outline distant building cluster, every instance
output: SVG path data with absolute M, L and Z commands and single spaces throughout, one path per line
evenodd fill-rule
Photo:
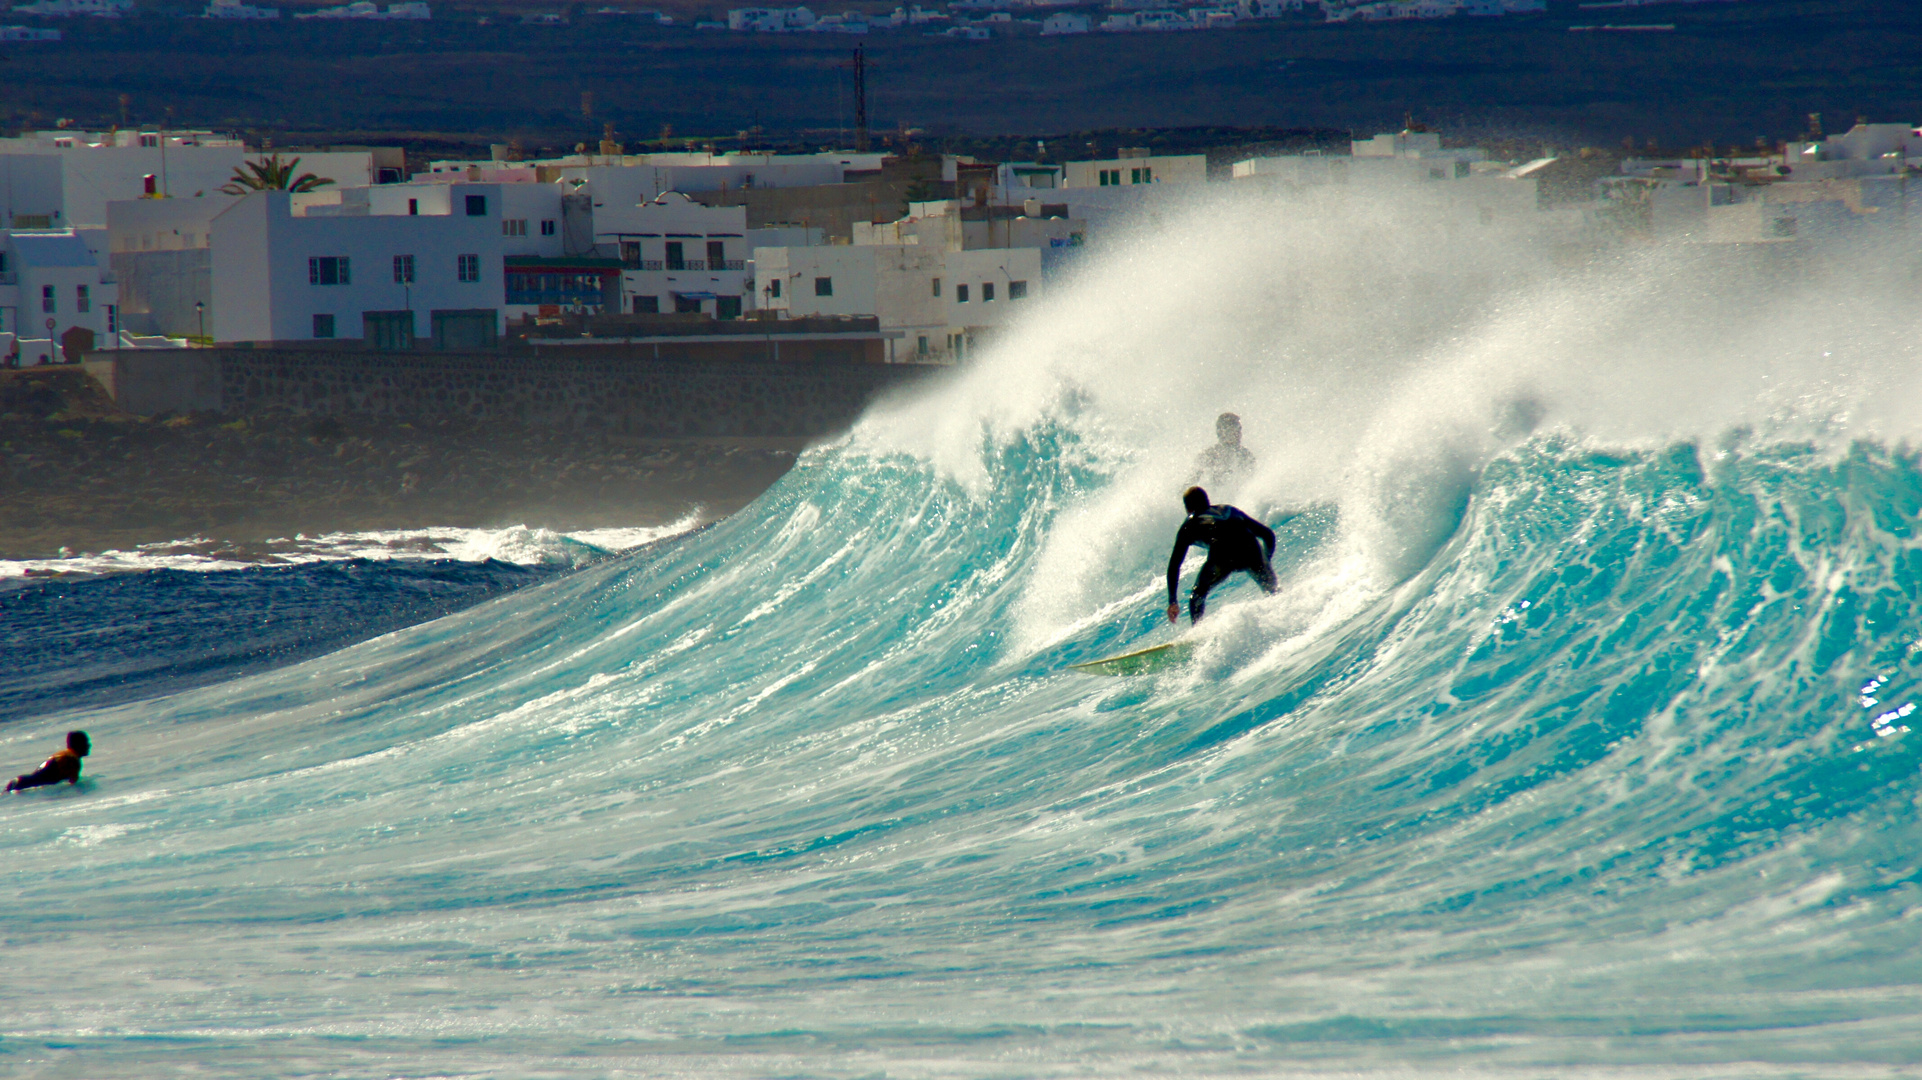
M 35 132 L 0 144 L 0 359 L 46 363 L 96 346 L 183 347 L 192 342 L 311 343 L 379 350 L 486 349 L 507 338 L 574 333 L 582 319 L 619 319 L 636 342 L 662 318 L 683 334 L 740 321 L 820 320 L 782 339 L 795 348 L 832 345 L 838 319 L 859 321 L 878 361 L 956 362 L 1046 293 L 1052 281 L 1121 224 L 1217 184 L 1259 192 L 1395 201 L 1446 236 L 1495 227 L 1556 242 L 1703 244 L 1745 257 L 1873 235 L 1912 237 L 1922 226 L 1922 197 L 1909 194 L 1922 170 L 1922 131 L 1906 124 L 1859 124 L 1840 136 L 1813 135 L 1749 157 L 1608 158 L 1547 152 L 1532 161 L 1501 161 L 1418 128 L 1353 140 L 1347 152 L 1225 158 L 1123 149 L 1110 159 L 993 162 L 952 155 L 903 157 L 878 152 L 629 154 L 609 140 L 597 152 L 522 162 L 503 146 L 490 159 L 435 161 L 409 176 L 398 149 L 305 153 L 284 162 L 212 131 Z M 241 169 L 280 180 L 244 186 L 231 183 Z
M 12 6 L 11 13 L 18 15 L 29 15 L 45 17 L 75 17 L 118 18 L 134 10 L 134 0 L 38 0 L 38 2 Z
M 371 0 L 358 0 L 349 4 L 296 14 L 295 19 L 426 20 L 432 19 L 428 3 L 417 1 L 392 3 L 383 11 Z
M 838 15 L 818 16 L 808 8 L 746 8 L 729 11 L 726 22 L 702 23 L 701 28 L 763 33 L 832 32 L 864 34 L 878 29 L 921 28 L 929 35 L 979 40 L 1006 33 L 1072 34 L 1187 31 L 1228 28 L 1247 21 L 1298 16 L 1318 10 L 1325 21 L 1418 19 L 1539 13 L 1546 11 L 1546 0 L 1227 0 L 1203 6 L 1179 6 L 1164 0 L 1110 0 L 1106 16 L 1091 15 L 1085 10 L 1061 10 L 1043 13 L 1043 9 L 1072 6 L 1059 0 L 953 0 L 940 11 L 917 5 L 901 7 L 884 16 L 849 11 Z

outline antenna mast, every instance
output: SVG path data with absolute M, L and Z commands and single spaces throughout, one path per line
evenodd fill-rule
M 866 78 L 864 46 L 857 45 L 851 63 L 853 71 L 853 89 L 856 102 L 856 151 L 861 152 L 869 151 L 870 135 L 867 105 Z

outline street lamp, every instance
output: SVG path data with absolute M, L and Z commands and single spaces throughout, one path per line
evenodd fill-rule
M 196 301 L 194 306 L 196 313 L 198 325 L 198 336 L 203 344 L 206 338 L 204 322 L 204 302 Z

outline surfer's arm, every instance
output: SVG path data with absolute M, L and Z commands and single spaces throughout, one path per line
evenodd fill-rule
M 1169 607 L 1173 608 L 1177 605 L 1178 599 L 1179 578 L 1185 557 L 1193 543 L 1188 524 L 1184 523 L 1176 538 L 1169 562 L 1166 575 Z
M 1272 559 L 1276 545 L 1276 535 L 1271 528 L 1259 521 L 1250 519 L 1250 524 L 1257 537 L 1265 548 L 1267 558 Z

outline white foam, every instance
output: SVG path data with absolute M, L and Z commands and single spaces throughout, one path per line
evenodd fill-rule
M 62 555 L 51 559 L 0 560 L 0 581 L 59 575 L 99 575 L 167 569 L 205 572 L 224 571 L 264 565 L 298 565 L 345 560 L 404 561 L 450 560 L 468 562 L 492 560 L 527 566 L 580 567 L 613 553 L 634 549 L 690 530 L 700 523 L 698 512 L 663 526 L 584 529 L 564 532 L 524 525 L 495 529 L 453 527 L 337 532 L 240 544 L 200 537 L 141 545 L 132 549 Z

